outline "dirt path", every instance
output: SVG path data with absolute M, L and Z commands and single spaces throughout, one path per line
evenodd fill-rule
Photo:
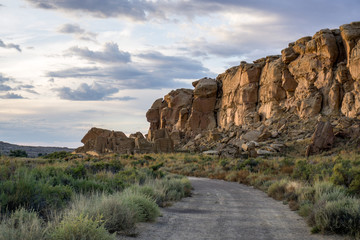
M 171 207 L 162 209 L 162 217 L 159 217 L 157 223 L 143 224 L 140 225 L 138 231 L 140 232 L 138 237 L 134 238 L 125 237 L 119 239 L 148 240 L 234 240 L 256 240 L 260 239 L 273 240 L 299 240 L 342 239 L 337 236 L 333 236 L 311 235 L 309 227 L 307 227 L 303 219 L 281 202 L 273 200 L 264 193 L 247 186 L 236 183 L 200 178 L 190 178 L 194 188 L 193 196 L 176 203 Z

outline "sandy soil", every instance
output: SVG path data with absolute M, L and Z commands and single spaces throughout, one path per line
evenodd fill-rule
M 119 237 L 119 239 L 148 240 L 240 240 L 256 240 L 260 239 L 273 240 L 309 240 L 332 239 L 345 239 L 338 236 L 332 236 L 314 235 L 310 234 L 310 229 L 306 224 L 304 220 L 280 201 L 276 201 L 269 197 L 265 193 L 247 186 L 236 183 L 200 178 L 190 178 L 194 188 L 193 196 L 176 203 L 172 206 L 168 208 L 162 209 L 162 217 L 159 217 L 157 223 L 152 223 L 140 224 L 138 228 L 139 235 L 136 237 Z

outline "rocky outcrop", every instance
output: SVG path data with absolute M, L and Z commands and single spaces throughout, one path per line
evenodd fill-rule
M 241 144 L 247 144 L 252 141 L 265 142 L 271 140 L 275 146 L 283 145 L 284 141 L 306 139 L 311 137 L 319 118 L 325 118 L 333 122 L 343 119 L 360 119 L 360 22 L 342 25 L 339 29 L 325 29 L 321 30 L 311 37 L 304 37 L 290 44 L 277 56 L 270 56 L 257 60 L 252 63 L 241 62 L 239 66 L 232 67 L 215 79 L 203 78 L 193 83 L 194 90 L 180 89 L 171 92 L 162 99 L 157 99 L 146 115 L 150 125 L 148 140 L 153 141 L 154 130 L 167 129 L 170 137 L 176 136 L 176 147 L 196 151 L 216 150 L 220 154 L 225 145 L 238 146 L 241 151 Z M 266 146 L 256 146 L 261 149 L 260 153 L 281 151 L 281 148 Z M 297 129 L 292 126 L 296 123 L 305 128 Z M 217 128 L 218 134 L 212 134 Z
M 81 141 L 84 145 L 84 146 L 77 148 L 75 152 L 80 153 L 94 152 L 98 154 L 107 153 L 111 153 L 130 154 L 134 153 L 135 145 L 135 138 L 128 138 L 123 132 L 117 131 L 112 131 L 104 129 L 96 128 L 91 128 Z
M 140 132 L 127 138 L 124 133 L 92 128 L 82 141 L 85 145 L 77 151 L 87 151 L 94 150 L 99 153 L 114 152 L 122 153 L 133 152 L 170 152 L 176 150 L 216 152 L 220 156 L 239 156 L 243 154 L 251 157 L 282 152 L 287 144 L 299 145 L 308 143 L 313 134 L 330 137 L 329 141 L 315 137 L 308 150 L 308 154 L 316 153 L 331 146 L 334 142 L 328 126 L 334 125 L 334 135 L 353 142 L 360 137 L 360 22 L 342 25 L 339 29 L 323 29 L 311 36 L 300 38 L 281 51 L 281 55 L 270 56 L 257 60 L 252 63 L 241 62 L 239 66 L 235 66 L 218 75 L 216 79 L 204 78 L 193 82 L 194 89 L 178 89 L 155 101 L 147 112 L 146 117 L 150 125 L 146 140 Z M 328 122 L 324 126 L 320 123 L 315 133 L 316 124 L 323 121 Z

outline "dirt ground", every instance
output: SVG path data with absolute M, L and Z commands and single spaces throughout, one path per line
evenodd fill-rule
M 302 218 L 290 209 L 280 201 L 276 201 L 260 191 L 250 187 L 236 183 L 202 178 L 190 178 L 194 189 L 192 197 L 186 198 L 170 207 L 162 209 L 162 216 L 154 223 L 140 224 L 137 230 L 139 233 L 137 237 L 119 237 L 119 239 L 134 240 L 228 240 L 256 240 L 260 239 L 273 240 L 308 240 L 345 239 L 339 236 L 325 236 L 318 234 L 311 234 L 310 229 Z

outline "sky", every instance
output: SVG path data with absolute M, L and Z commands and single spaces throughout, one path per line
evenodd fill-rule
M 192 88 L 191 82 L 204 77 L 215 77 L 227 69 L 244 61 L 250 62 L 269 55 L 278 55 L 288 44 L 304 36 L 311 36 L 321 29 L 328 28 L 332 29 L 344 24 L 360 20 L 360 0 L 207 0 L 25 0 L 0 0 L 0 141 L 26 145 L 78 147 L 82 145 L 81 139 L 92 126 L 120 131 L 128 134 L 140 131 L 146 133 L 149 125 L 146 120 L 145 114 L 154 101 L 176 88 Z

